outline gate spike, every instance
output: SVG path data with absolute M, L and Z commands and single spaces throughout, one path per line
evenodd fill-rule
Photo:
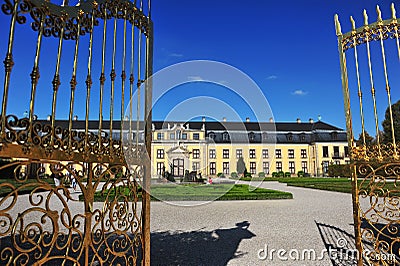
M 394 19 L 395 21 L 396 17 L 396 12 L 394 3 L 392 3 L 391 6 L 392 15 L 392 19 Z
M 378 22 L 382 22 L 383 20 L 382 21 L 382 16 L 381 11 L 379 5 L 377 5 L 376 9 L 378 17 L 377 20 Z
M 350 20 L 352 25 L 352 30 L 356 30 L 356 27 L 355 22 L 352 16 L 350 16 Z
M 368 26 L 368 17 L 366 9 L 365 8 L 363 12 L 364 18 L 364 25 L 367 26 Z
M 336 31 L 336 35 L 338 36 L 342 35 L 340 22 L 339 21 L 338 14 L 335 14 L 334 18 Z

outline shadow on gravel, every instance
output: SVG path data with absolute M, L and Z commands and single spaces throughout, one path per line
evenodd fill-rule
M 342 266 L 346 265 L 350 266 L 357 265 L 357 250 L 355 244 L 355 236 L 342 229 L 334 226 L 321 223 L 315 221 L 320 234 L 325 246 L 326 252 L 326 256 L 329 256 L 333 266 Z M 363 265 L 368 265 L 364 259 Z
M 252 232 L 248 230 L 250 223 L 246 221 L 235 224 L 236 227 L 225 229 L 217 229 L 213 231 L 209 231 L 173 232 L 166 231 L 162 232 L 155 232 L 151 234 L 151 265 L 226 265 L 231 259 L 247 255 L 237 250 L 240 242 L 244 239 L 250 239 L 255 236 Z

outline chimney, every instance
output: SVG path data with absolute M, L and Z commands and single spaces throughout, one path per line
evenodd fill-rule
M 315 123 L 314 122 L 314 121 L 311 117 L 309 120 L 310 125 L 311 124 Z
M 274 121 L 273 117 L 270 117 L 269 120 L 270 123 L 273 123 Z
M 296 121 L 299 125 L 301 123 L 301 119 L 299 118 L 297 118 Z
M 206 122 L 206 119 L 203 115 L 202 120 L 202 122 Z
M 250 118 L 248 117 L 246 117 L 246 122 L 250 122 Z
M 227 121 L 226 117 L 223 117 L 223 122 L 226 122 Z

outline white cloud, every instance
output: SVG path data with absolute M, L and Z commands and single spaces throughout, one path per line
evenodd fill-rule
M 183 54 L 175 53 L 170 53 L 169 56 L 172 57 L 183 57 Z
M 188 80 L 191 81 L 204 81 L 204 79 L 200 76 L 188 76 Z
M 292 92 L 292 95 L 303 96 L 308 94 L 308 92 L 300 89 L 301 90 L 296 90 Z
M 267 80 L 274 80 L 278 78 L 276 75 L 271 75 L 267 77 Z

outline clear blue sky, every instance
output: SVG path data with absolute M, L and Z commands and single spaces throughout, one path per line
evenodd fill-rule
M 338 51 L 333 16 L 338 12 L 344 33 L 350 30 L 349 16 L 353 15 L 360 27 L 363 20 L 362 13 L 364 8 L 368 10 L 371 22 L 376 20 L 375 4 L 380 4 L 384 19 L 390 16 L 390 1 L 354 0 L 350 1 L 294 0 L 283 1 L 257 0 L 240 1 L 234 0 L 204 0 L 200 1 L 188 0 L 152 0 L 152 16 L 154 23 L 154 72 L 174 64 L 191 60 L 213 60 L 233 66 L 248 75 L 261 89 L 271 107 L 275 121 L 295 121 L 297 117 L 307 122 L 309 118 L 317 119 L 320 114 L 323 121 L 345 129 L 345 124 Z M 179 86 L 156 103 L 153 112 L 153 120 L 166 119 L 187 119 L 184 108 L 171 114 L 171 110 L 176 105 L 194 97 L 211 97 L 224 101 L 229 105 L 234 105 L 237 117 L 227 114 L 227 120 L 243 119 L 248 116 L 254 121 L 251 107 L 241 103 L 241 99 L 227 92 L 220 86 L 199 82 Z M 10 94 L 9 112 L 22 116 L 23 111 L 28 109 L 29 95 L 29 86 Z M 7 36 L 9 16 L 0 15 L 0 36 Z M 69 96 L 69 80 L 64 80 L 62 89 L 66 92 L 59 98 L 58 106 L 64 105 Z M 80 94 L 77 100 L 77 113 L 84 118 L 84 94 Z M 2 61 L 6 51 L 7 40 L 3 37 L 0 46 L 0 54 Z M 48 114 L 50 110 L 41 110 L 41 106 L 36 106 L 37 113 L 43 118 Z M 25 71 L 30 72 L 33 60 L 28 60 Z M 0 67 L 0 81 L 3 85 L 4 68 Z M 216 119 L 222 119 L 224 112 L 214 114 Z M 19 46 L 24 44 L 24 36 L 18 38 Z M 85 92 L 83 81 L 79 93 Z M 14 80 L 19 75 L 14 70 L 13 75 Z M 46 74 L 42 65 L 42 77 Z M 67 113 L 60 111 L 64 119 Z M 94 91 L 92 97 L 99 97 Z M 46 62 L 46 54 L 41 61 Z M 29 76 L 24 75 L 27 80 L 29 85 Z M 97 119 L 92 114 L 91 119 Z M 266 121 L 268 117 L 260 119 Z M 119 115 L 118 109 L 114 112 Z
M 155 24 L 155 71 L 169 65 L 187 60 L 206 59 L 224 62 L 241 70 L 251 77 L 263 91 L 270 105 L 276 121 L 294 121 L 298 117 L 304 121 L 321 115 L 323 121 L 345 128 L 345 124 L 338 51 L 333 15 L 339 14 L 343 32 L 351 30 L 349 19 L 351 15 L 358 21 L 358 27 L 363 21 L 362 12 L 364 8 L 368 11 L 371 22 L 376 20 L 376 4 L 380 5 L 385 20 L 390 16 L 390 1 L 326 1 L 314 0 L 264 1 L 260 0 L 238 1 L 233 0 L 203 1 L 193 1 L 174 0 L 170 1 L 153 1 L 153 17 Z M 157 118 L 164 113 L 156 111 L 153 116 Z M 245 110 L 242 117 L 248 116 Z

